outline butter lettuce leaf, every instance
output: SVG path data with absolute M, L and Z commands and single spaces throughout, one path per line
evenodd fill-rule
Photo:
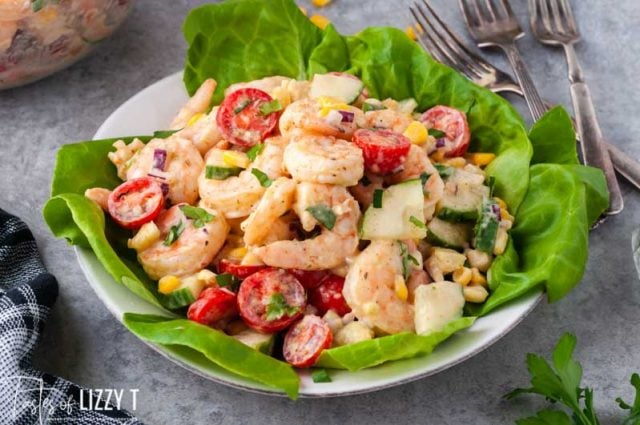
M 153 315 L 125 313 L 123 319 L 125 326 L 136 335 L 146 341 L 169 346 L 179 345 L 184 346 L 204 355 L 207 359 L 224 368 L 241 376 L 249 378 L 266 385 L 284 392 L 292 399 L 296 399 L 298 395 L 299 383 L 299 377 L 291 366 L 258 351 L 229 336 L 222 332 L 186 319 L 174 319 Z
M 392 360 L 405 359 L 430 354 L 437 345 L 450 337 L 455 333 L 472 325 L 475 321 L 475 317 L 464 317 L 448 323 L 442 331 L 424 335 L 418 335 L 414 333 L 402 333 L 381 337 L 344 346 L 329 349 L 323 351 L 316 366 L 354 371 L 375 366 Z

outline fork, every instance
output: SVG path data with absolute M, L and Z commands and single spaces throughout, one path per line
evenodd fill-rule
M 615 175 L 609 154 L 605 148 L 602 132 L 599 125 L 590 92 L 587 85 L 573 45 L 580 40 L 580 34 L 568 0 L 529 0 L 529 6 L 531 17 L 531 27 L 536 38 L 544 44 L 564 47 L 567 59 L 572 100 L 576 117 L 577 129 L 580 136 L 584 160 L 585 164 L 600 168 L 604 171 L 610 193 L 610 206 L 608 214 L 617 214 L 623 209 L 623 199 Z
M 483 59 L 480 55 L 462 41 L 461 37 L 449 27 L 433 8 L 427 0 L 422 0 L 423 6 L 416 2 L 409 8 L 415 22 L 420 30 L 416 32 L 420 43 L 436 60 L 459 71 L 476 84 L 487 88 L 496 93 L 512 92 L 523 97 L 523 90 L 509 74 Z M 640 164 L 635 160 L 613 145 L 606 144 L 617 171 L 636 187 L 640 189 Z M 549 105 L 549 101 L 544 104 Z

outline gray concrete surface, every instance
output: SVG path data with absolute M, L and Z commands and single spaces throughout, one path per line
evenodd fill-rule
M 524 360 L 526 352 L 548 352 L 562 332 L 573 331 L 579 338 L 577 354 L 585 369 L 585 382 L 596 390 L 596 405 L 606 425 L 619 423 L 619 412 L 613 398 L 621 395 L 632 398 L 627 379 L 633 371 L 640 371 L 640 329 L 637 325 L 640 309 L 640 287 L 631 259 L 630 233 L 640 225 L 640 194 L 623 182 L 627 209 L 591 234 L 591 253 L 586 275 L 579 287 L 562 301 L 551 305 L 543 303 L 513 331 L 489 349 L 458 366 L 418 382 L 371 394 L 337 399 L 291 401 L 234 390 L 202 379 L 161 358 L 117 323 L 86 283 L 70 247 L 50 236 L 39 211 L 46 200 L 56 151 L 64 143 L 90 138 L 100 124 L 122 102 L 156 80 L 181 68 L 186 47 L 179 29 L 188 10 L 200 2 L 183 0 L 162 2 L 141 0 L 123 28 L 88 58 L 65 71 L 27 87 L 0 93 L 0 206 L 22 217 L 34 232 L 47 267 L 59 278 L 61 293 L 35 361 L 44 369 L 91 388 L 139 388 L 137 415 L 148 424 L 360 424 L 509 424 L 543 404 L 530 398 L 508 403 L 500 399 L 509 389 L 528 383 Z M 605 133 L 612 142 L 640 159 L 639 81 L 636 74 L 640 69 L 640 5 L 637 0 L 573 2 L 585 36 L 578 50 L 590 82 Z M 360 0 L 337 0 L 323 11 L 343 33 L 355 32 L 367 25 L 407 26 L 410 19 L 403 6 L 410 1 Z M 520 43 L 543 95 L 556 102 L 570 105 L 562 52 L 541 47 L 528 37 Z M 457 5 L 453 0 L 434 0 L 435 5 L 464 33 Z M 525 23 L 525 0 L 512 0 Z M 491 54 L 491 58 L 502 62 L 499 55 Z

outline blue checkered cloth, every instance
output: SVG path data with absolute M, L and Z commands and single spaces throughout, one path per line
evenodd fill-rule
M 89 403 L 90 392 L 66 380 L 34 369 L 31 363 L 33 353 L 58 294 L 58 285 L 55 277 L 47 273 L 40 259 L 34 239 L 30 231 L 22 221 L 0 209 L 0 425 L 80 424 L 99 425 L 136 425 L 143 424 L 128 412 L 119 410 L 105 411 L 85 410 L 84 406 L 95 406 L 97 401 L 103 406 L 104 402 L 93 397 L 93 403 Z

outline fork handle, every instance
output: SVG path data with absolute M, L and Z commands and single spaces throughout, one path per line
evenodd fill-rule
M 529 108 L 535 121 L 539 120 L 547 110 L 524 61 L 515 43 L 500 46 L 504 51 L 508 59 L 515 74 Z
M 604 172 L 610 195 L 610 205 L 607 214 L 617 214 L 623 209 L 624 203 L 622 195 L 608 151 L 605 147 L 605 142 L 597 118 L 590 91 L 584 79 L 573 45 L 569 44 L 565 46 L 569 70 L 569 77 L 571 84 L 571 95 L 575 114 L 578 133 L 580 137 L 584 164 L 599 168 Z

